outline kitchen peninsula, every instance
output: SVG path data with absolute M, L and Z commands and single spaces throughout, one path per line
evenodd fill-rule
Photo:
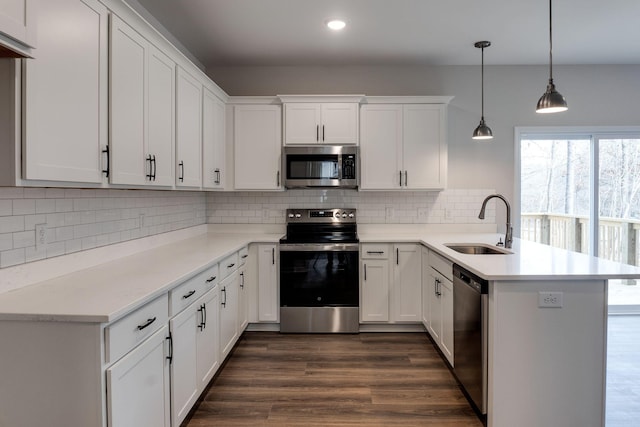
M 208 280 L 243 256 L 237 254 L 249 245 L 247 279 L 255 280 L 261 252 L 251 248 L 263 245 L 273 248 L 281 233 L 222 233 L 213 226 L 202 226 L 202 234 L 167 244 L 0 295 L 0 338 L 5 344 L 1 348 L 0 425 L 25 426 L 46 424 L 52 426 L 75 425 L 109 425 L 106 420 L 122 414 L 114 414 L 114 402 L 107 392 L 111 369 L 129 356 L 117 349 L 116 327 L 138 310 L 155 305 L 163 312 L 153 333 L 136 344 L 141 347 L 156 339 L 160 364 L 167 365 L 164 358 L 173 356 L 180 349 L 177 340 L 170 349 L 166 324 L 177 311 L 168 303 L 174 294 L 184 299 L 182 284 L 201 276 Z M 602 426 L 604 422 L 604 388 L 606 353 L 607 279 L 640 278 L 640 269 L 515 239 L 510 255 L 464 255 L 443 245 L 450 243 L 482 243 L 494 245 L 500 237 L 496 234 L 436 234 L 422 230 L 410 233 L 379 232 L 380 227 L 363 225 L 359 231 L 361 243 L 416 243 L 489 281 L 489 327 L 488 426 Z M 539 308 L 539 291 L 563 293 L 562 308 Z M 255 284 L 249 286 L 249 321 L 260 324 L 255 313 L 263 295 Z M 221 304 L 229 298 L 222 281 L 211 288 Z M 274 252 L 269 249 L 267 256 L 269 263 Z M 120 411 L 135 412 L 126 406 Z M 172 382 L 178 373 L 172 370 Z

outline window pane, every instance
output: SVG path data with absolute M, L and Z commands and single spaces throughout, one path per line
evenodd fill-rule
M 565 249 L 587 253 L 589 241 L 588 236 L 588 222 L 590 199 L 590 139 L 561 139 L 521 139 L 521 238 L 547 244 Z

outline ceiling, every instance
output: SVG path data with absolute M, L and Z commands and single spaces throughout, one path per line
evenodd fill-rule
M 548 64 L 548 2 L 544 0 L 136 0 L 162 24 L 206 67 L 237 65 L 457 65 L 480 64 L 480 51 L 473 46 L 475 41 L 488 40 L 493 43 L 485 52 L 485 64 Z M 640 64 L 640 0 L 555 0 L 553 7 L 554 64 Z M 338 34 L 325 28 L 325 21 L 335 17 L 347 20 L 347 28 Z

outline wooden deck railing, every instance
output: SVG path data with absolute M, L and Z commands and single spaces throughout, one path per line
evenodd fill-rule
M 521 215 L 521 238 L 524 239 L 578 252 L 587 253 L 589 244 L 588 233 L 588 217 L 560 214 L 526 213 Z M 640 220 L 609 218 L 599 218 L 599 256 L 602 258 L 634 265 L 640 265 L 640 249 L 637 243 L 640 236 Z

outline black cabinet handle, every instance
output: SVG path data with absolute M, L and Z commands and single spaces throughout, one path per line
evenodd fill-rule
M 223 287 L 221 291 L 222 292 L 224 292 L 224 301 L 220 304 L 224 307 L 226 307 L 226 302 L 227 298 L 226 293 L 226 287 Z
M 364 281 L 368 280 L 367 279 L 367 266 L 368 265 L 364 264 Z
M 194 295 L 197 292 L 194 290 L 192 290 L 187 293 L 188 294 L 183 295 L 182 299 L 187 299 Z
M 241 258 L 242 259 L 246 259 L 248 256 L 248 254 L 244 254 L 246 255 L 242 255 Z
M 280 187 L 280 171 L 277 171 L 277 187 Z
M 244 286 L 244 272 L 243 272 L 241 273 L 240 274 L 241 280 L 240 285 L 240 286 L 243 290 Z
M 169 332 L 169 336 L 165 339 L 169 341 L 169 356 L 166 357 L 170 364 L 172 363 L 173 355 L 173 341 L 171 332 Z
M 146 328 L 152 324 L 156 319 L 156 317 L 155 317 L 147 319 L 147 320 L 144 324 L 136 326 L 138 330 L 142 330 Z
M 399 171 L 399 186 L 402 187 L 402 171 Z
M 220 184 L 220 169 L 215 169 L 216 179 L 215 177 L 214 183 L 216 184 Z
M 104 173 L 107 178 L 109 177 L 110 163 L 109 145 L 107 145 L 103 151 L 101 152 L 106 154 L 106 169 L 104 169 L 103 168 L 102 173 Z
M 377 254 L 381 255 L 384 254 L 384 251 L 367 251 L 367 254 Z
M 404 173 L 405 177 L 405 181 L 404 179 L 405 182 L 404 185 L 407 186 L 408 186 L 408 173 L 405 169 Z
M 399 248 L 396 248 L 396 264 L 399 265 Z
M 197 310 L 201 315 L 201 321 L 198 327 L 200 330 L 201 331 L 204 329 L 205 325 L 205 317 L 204 308 L 202 304 Z
M 203 303 L 204 317 L 204 321 L 203 330 L 206 326 L 207 320 L 207 316 L 206 303 Z
M 208 279 L 206 279 L 206 282 L 209 283 L 215 280 L 216 278 L 216 276 L 212 276 Z
M 153 165 L 152 156 L 150 155 L 148 155 L 146 159 L 146 160 L 149 164 L 149 171 L 147 175 L 146 176 L 151 182 L 153 179 Z
M 234 264 L 236 263 L 233 263 L 228 265 L 227 264 L 227 268 L 231 268 L 236 265 Z
M 322 139 L 324 142 L 325 138 L 325 127 L 323 124 L 322 129 Z
M 184 162 L 182 161 L 179 162 L 180 172 L 179 181 L 182 182 L 184 181 Z
M 153 171 L 152 176 L 154 182 L 156 179 L 157 164 L 156 163 L 156 157 L 154 154 L 152 157 L 153 169 Z
M 275 265 L 275 248 L 272 248 L 272 265 Z
M 438 298 L 439 297 L 441 296 L 440 287 L 440 280 L 436 278 L 435 281 L 435 294 Z
M 316 141 L 319 141 L 319 125 L 316 125 Z

